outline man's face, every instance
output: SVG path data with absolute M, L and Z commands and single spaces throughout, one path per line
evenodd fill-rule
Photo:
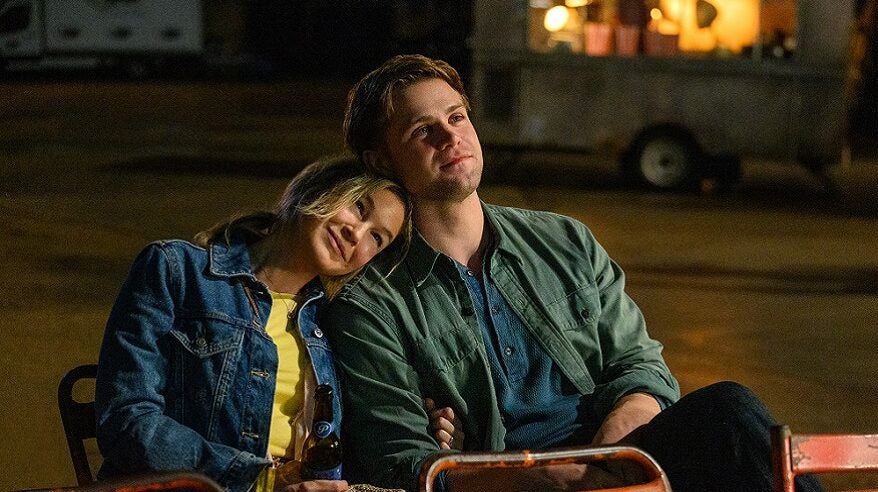
M 440 79 L 428 79 L 399 90 L 393 94 L 394 111 L 387 126 L 384 152 L 382 158 L 389 159 L 391 167 L 411 195 L 417 199 L 428 200 L 459 201 L 473 193 L 479 185 L 483 166 L 481 146 L 460 94 L 444 81 Z

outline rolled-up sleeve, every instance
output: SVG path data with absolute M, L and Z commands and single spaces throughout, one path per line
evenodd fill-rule
M 663 345 L 650 337 L 641 311 L 625 291 L 625 274 L 594 239 L 589 238 L 593 245 L 592 260 L 600 299 L 601 313 L 598 323 L 598 335 L 603 364 L 596 382 L 595 395 L 595 410 L 597 415 L 606 416 L 620 398 L 629 393 L 640 392 L 651 394 L 661 401 L 673 402 L 680 398 L 679 387 L 661 355 Z

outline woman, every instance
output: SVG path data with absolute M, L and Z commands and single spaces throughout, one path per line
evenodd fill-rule
M 327 342 L 316 322 L 319 305 L 379 252 L 402 254 L 409 236 L 409 202 L 398 184 L 367 174 L 355 159 L 346 157 L 317 162 L 307 167 L 292 180 L 273 212 L 260 212 L 237 218 L 196 235 L 194 243 L 178 240 L 156 242 L 146 247 L 135 261 L 111 312 L 100 354 L 96 394 L 97 437 L 104 462 L 99 474 L 101 478 L 133 473 L 178 470 L 201 471 L 230 491 L 261 490 L 345 490 L 345 481 L 316 481 L 299 483 L 274 469 L 298 458 L 313 414 L 313 392 L 319 383 L 339 388 Z M 338 397 L 333 402 L 336 429 L 342 413 Z M 437 428 L 449 425 L 437 415 L 433 421 Z

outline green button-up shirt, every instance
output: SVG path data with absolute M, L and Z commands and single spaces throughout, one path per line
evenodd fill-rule
M 341 374 L 344 406 L 343 438 L 348 478 L 387 487 L 415 488 L 422 460 L 438 451 L 423 404 L 424 397 L 434 398 L 439 406 L 451 406 L 462 421 L 468 450 L 503 450 L 505 432 L 483 341 L 468 290 L 449 257 L 435 251 L 416 233 L 405 261 L 386 276 L 387 266 L 378 261 L 342 290 L 328 308 L 324 320 Z M 661 357 L 662 344 L 648 337 L 641 312 L 624 291 L 624 274 L 581 222 L 555 214 L 482 204 L 486 217 L 496 234 L 496 251 L 488 267 L 499 291 L 564 374 L 583 395 L 593 395 L 596 416 L 605 417 L 619 398 L 636 390 L 675 402 L 679 397 L 679 386 Z

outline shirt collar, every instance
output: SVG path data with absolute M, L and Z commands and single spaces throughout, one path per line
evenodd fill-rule
M 411 273 L 416 286 L 420 287 L 431 273 L 438 259 L 442 254 L 430 246 L 419 232 L 415 229 L 412 234 L 412 239 L 406 259 L 406 263 Z
M 428 244 L 421 234 L 415 228 L 406 261 L 416 285 L 420 287 L 432 272 L 440 256 L 446 256 Z M 485 218 L 485 227 L 489 227 L 491 231 L 492 242 L 485 251 L 486 259 L 498 251 L 503 251 L 509 257 L 518 260 L 516 253 L 506 247 L 510 242 L 501 224 L 494 207 L 481 201 L 482 208 Z

